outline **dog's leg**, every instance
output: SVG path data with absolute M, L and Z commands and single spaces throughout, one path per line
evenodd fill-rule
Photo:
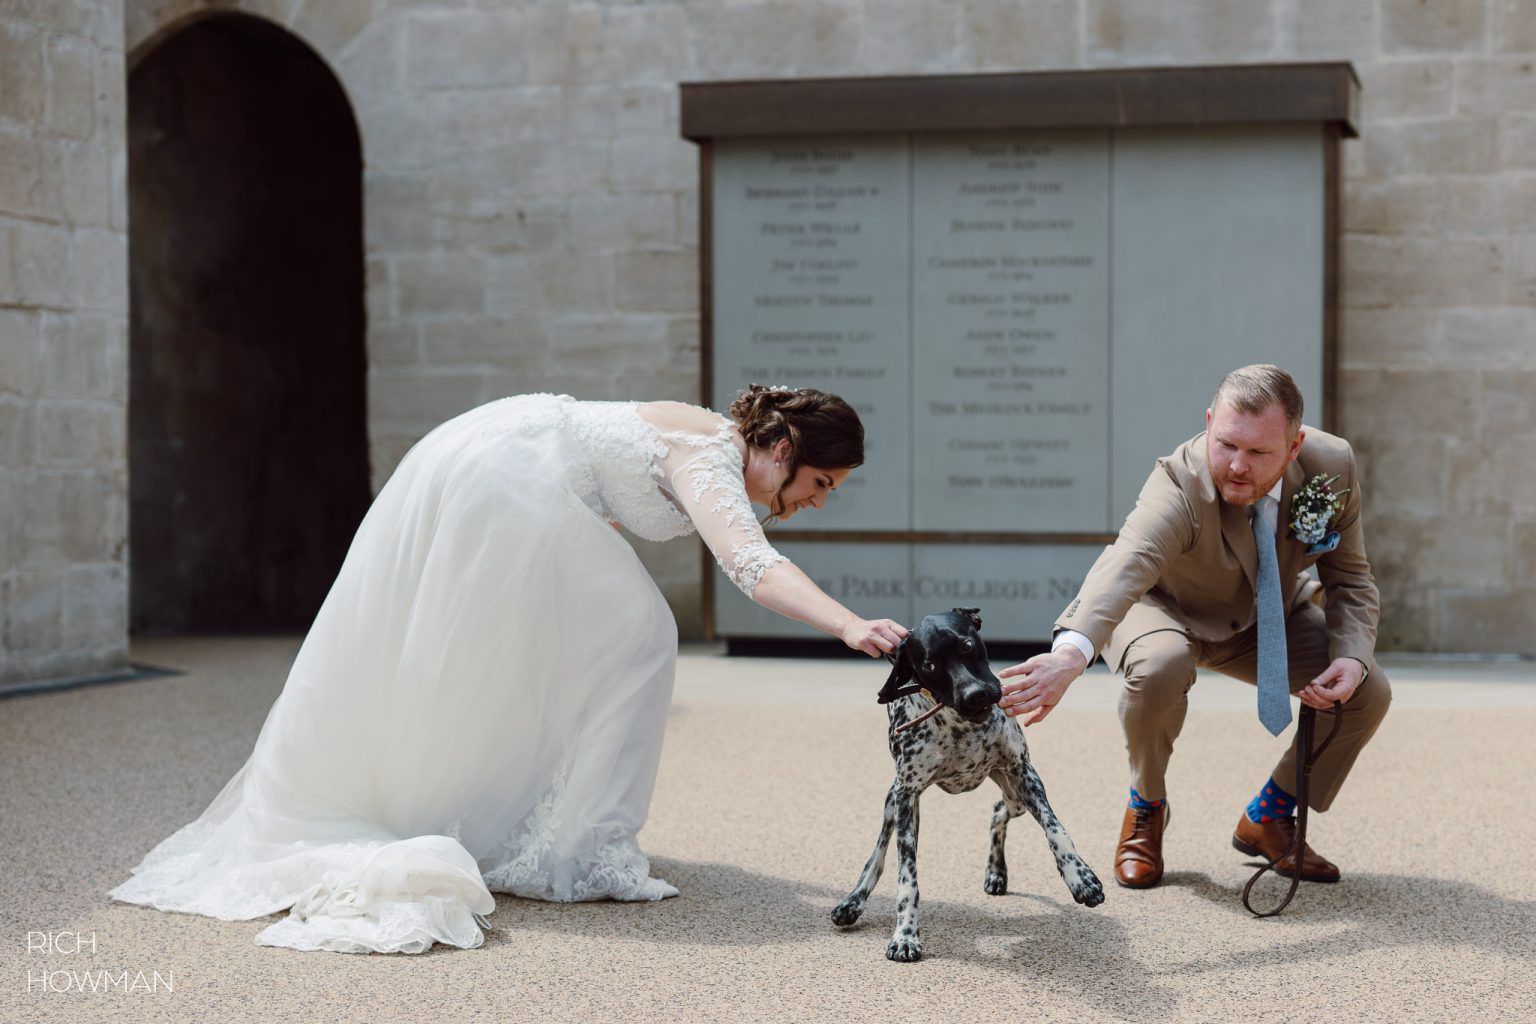
M 1045 833 L 1059 872 L 1076 902 L 1091 907 L 1099 905 L 1104 899 L 1102 884 L 1076 851 L 1074 843 L 1051 809 L 1040 777 L 1027 757 L 1019 756 L 1015 764 L 1015 778 L 1007 780 L 1013 784 L 1003 786 L 1007 802 L 1020 804 L 1033 815 Z
M 863 912 L 867 899 L 882 875 L 889 842 L 896 821 L 897 789 L 894 783 L 886 798 L 882 826 L 873 851 L 865 866 L 854 888 L 846 898 L 831 911 L 831 918 L 834 924 L 845 927 L 855 924 Z
M 899 873 L 897 924 L 886 952 L 888 959 L 901 962 L 914 962 L 922 958 L 922 944 L 919 930 L 918 911 L 919 898 L 916 856 L 919 826 L 919 793 L 909 790 L 897 790 L 893 787 L 897 805 L 895 827 Z
M 986 893 L 992 895 L 1005 895 L 1007 891 L 1007 869 L 1005 857 L 1005 844 L 1007 825 L 1011 816 L 1007 800 L 999 800 L 994 809 L 991 827 L 991 847 L 983 887 Z

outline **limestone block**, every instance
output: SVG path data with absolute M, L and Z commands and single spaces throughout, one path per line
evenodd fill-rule
M 617 105 L 612 118 L 612 136 L 648 136 L 672 138 L 678 136 L 680 129 L 680 93 L 675 84 L 657 85 L 619 86 L 616 97 Z
M 1076 67 L 1081 63 L 1079 20 L 1080 0 L 1053 0 L 1024 4 L 1011 0 L 966 0 L 960 9 L 958 66 L 978 69 L 1052 69 Z
M 65 575 L 62 627 L 62 646 L 74 650 L 108 650 L 125 646 L 128 632 L 128 595 L 127 576 L 124 566 L 117 564 L 101 566 L 78 566 L 70 568 Z
M 434 224 L 428 190 L 429 184 L 419 172 L 389 172 L 369 169 L 364 176 L 364 194 L 365 236 L 370 253 L 423 251 L 432 248 Z
M 506 146 L 533 141 L 554 141 L 564 137 L 564 91 L 557 85 L 519 85 L 489 88 L 445 90 L 431 95 L 433 110 L 430 120 L 432 150 L 441 155 Z
M 536 316 L 558 316 L 579 313 L 609 312 L 613 307 L 614 285 L 613 257 L 599 253 L 515 254 L 492 259 L 486 307 L 493 316 L 508 319 Z
M 701 225 L 699 214 L 699 205 L 700 197 L 697 189 L 686 189 L 674 194 L 677 213 L 677 234 L 680 244 L 687 246 L 699 246 Z
M 457 11 L 447 10 L 413 12 L 407 17 L 403 48 L 406 53 L 406 89 L 411 92 L 467 86 L 503 86 L 532 80 L 530 57 L 545 45 L 540 36 L 529 32 L 524 12 L 513 9 L 496 8 L 485 11 Z
M 1469 425 L 1477 423 L 1482 396 L 1481 376 L 1476 370 L 1379 368 L 1367 370 L 1343 370 L 1340 374 L 1342 385 L 1339 404 L 1340 433 L 1347 438 L 1437 435 L 1455 438 L 1466 435 Z
M 1342 239 L 1342 304 L 1347 308 L 1414 307 L 1439 307 L 1493 305 L 1502 302 L 1506 290 L 1503 249 L 1499 243 L 1474 239 L 1444 240 L 1351 235 Z
M 522 29 L 530 40 L 523 80 L 540 83 L 584 83 L 609 80 L 616 74 L 623 78 L 623 72 L 605 66 L 603 42 L 603 10 L 589 3 L 573 3 L 527 9 L 523 14 Z
M 617 376 L 614 386 L 616 391 L 636 400 L 657 401 L 663 400 L 680 401 L 697 404 L 700 400 L 700 391 L 696 373 L 690 375 L 682 366 L 659 366 L 634 369 Z
M 699 309 L 699 275 L 697 255 L 693 252 L 654 250 L 619 253 L 615 264 L 617 305 L 620 310 L 642 312 L 693 312 Z
M 668 363 L 667 321 L 659 317 L 610 316 L 564 317 L 548 320 L 548 344 L 552 365 L 637 368 Z
M 1506 301 L 1513 305 L 1536 305 L 1536 237 L 1525 236 L 1504 242 L 1506 252 Z
M 77 301 L 81 308 L 106 312 L 127 312 L 128 278 L 126 237 L 119 233 L 103 230 L 84 229 L 75 232 L 73 243 L 73 262 Z
M 31 306 L 62 307 L 70 304 L 70 238 L 67 230 L 57 226 L 0 219 L 0 302 Z
M 1432 528 L 1432 523 L 1421 518 L 1399 515 L 1388 505 L 1372 500 L 1365 516 L 1365 542 L 1373 575 L 1384 595 L 1388 592 L 1417 589 L 1417 558 Z
M 1457 111 L 1466 116 L 1496 115 L 1512 110 L 1528 112 L 1536 110 L 1536 61 L 1528 56 L 1458 61 L 1456 76 Z
M 59 569 L 17 570 L 0 579 L 0 627 L 3 631 L 3 647 L 14 655 L 58 650 L 63 637 L 64 569 Z
M 402 256 L 394 261 L 394 272 L 398 296 L 400 315 L 406 317 L 442 313 L 465 315 L 480 313 L 486 309 L 487 260 L 479 255 L 438 254 Z
M 1377 651 L 1423 651 L 1443 648 L 1446 642 L 1441 637 L 1438 626 L 1438 595 L 1421 587 L 1381 587 L 1382 605 L 1376 647 Z
M 44 54 L 43 35 L 32 26 L 10 22 L 0 22 L 0 119 L 13 121 L 20 125 L 30 125 L 41 121 L 46 103 L 46 79 L 44 71 Z M 5 164 L 0 161 L 0 175 L 10 172 Z
M 1505 168 L 1528 171 L 1536 169 L 1536 114 L 1512 114 L 1503 115 L 1500 119 L 1502 139 L 1502 163 Z
M 1442 636 L 1455 638 L 1460 649 L 1498 653 L 1503 652 L 1526 654 L 1536 653 L 1536 635 L 1530 628 L 1530 623 L 1536 620 L 1536 587 L 1525 586 L 1482 590 L 1462 590 L 1448 591 L 1442 594 L 1440 615 Z
M 1449 488 L 1440 514 L 1448 525 L 1466 516 L 1536 518 L 1536 475 L 1529 472 L 1529 453 L 1536 444 L 1536 428 L 1528 424 L 1498 424 L 1495 431 L 1458 441 L 1451 449 Z
M 637 137 L 618 137 L 612 141 L 609 176 L 614 192 L 675 191 L 695 188 L 698 172 L 698 155 L 696 147 L 685 140 L 673 138 Z
M 1387 235 L 1438 235 L 1442 229 L 1445 184 L 1441 181 L 1425 177 L 1406 177 L 1356 183 L 1349 185 L 1342 207 L 1344 231 L 1348 233 Z
M 1449 309 L 1440 315 L 1444 331 L 1441 344 L 1448 356 L 1459 366 L 1484 370 L 1536 370 L 1536 308 L 1525 306 L 1496 306 L 1485 309 Z
M 417 323 L 383 322 L 369 322 L 367 340 L 368 363 L 372 367 L 394 369 L 416 366 L 421 362 Z
M 570 240 L 573 247 L 582 251 L 610 252 L 615 250 L 654 247 L 675 247 L 685 243 L 685 238 L 680 236 L 675 198 L 665 193 L 600 195 L 583 198 L 574 198 L 569 202 Z
M 488 318 L 427 320 L 420 325 L 421 343 L 424 361 L 435 369 L 501 368 L 536 372 L 543 367 L 548 349 L 544 322 L 535 318 L 504 320 Z
M 578 84 L 560 86 L 562 111 L 560 120 L 567 138 L 607 138 L 612 132 L 619 99 L 620 87 L 613 83 Z
M 1347 308 L 1340 312 L 1340 347 L 1342 365 L 1362 369 L 1373 367 L 1428 368 L 1443 365 L 1445 358 L 1439 343 L 1440 327 L 1437 311 L 1430 309 L 1365 309 Z
M 39 345 L 41 330 L 38 315 L 29 311 L 0 308 L 0 397 L 15 398 L 31 398 L 38 393 L 41 380 Z
M 60 220 L 62 204 L 62 141 L 42 136 L 34 136 L 28 128 L 0 125 L 0 212 L 53 221 Z
M 667 322 L 667 343 L 672 360 L 680 367 L 695 372 L 700 364 L 698 359 L 701 347 L 701 328 L 698 313 L 688 315 L 670 317 Z
M 127 397 L 128 358 L 126 318 L 120 315 L 94 315 L 73 312 L 45 314 L 41 327 L 43 360 L 42 395 L 46 397 L 107 400 L 123 403 Z
M 1488 172 L 1498 165 L 1498 122 L 1496 118 L 1452 117 L 1448 118 L 1393 122 L 1369 125 L 1364 135 L 1368 168 L 1372 177 L 1383 178 L 1405 175 L 1479 174 Z
M 1506 431 L 1527 432 L 1536 431 L 1536 369 L 1529 354 L 1520 353 L 1524 368 L 1488 370 L 1484 373 L 1483 382 L 1484 402 L 1483 410 L 1484 422 L 1493 434 Z M 1504 340 L 1513 347 L 1525 348 L 1531 335 L 1527 333 L 1523 335 L 1510 335 Z
M 23 552 L 22 565 L 41 566 L 62 563 L 114 561 L 122 557 L 126 544 L 126 471 L 94 467 L 52 470 L 37 473 L 26 492 L 25 512 L 30 526 Z
M 362 143 L 364 163 L 371 173 L 379 171 L 392 172 L 408 169 L 418 174 L 439 159 L 432 146 L 432 119 L 436 111 L 428 93 L 391 95 L 378 102 L 355 104 L 354 111 Z
M 1382 51 L 1388 54 L 1434 52 L 1479 52 L 1484 45 L 1486 3 L 1482 0 L 1437 0 L 1429 4 L 1422 0 L 1380 0 L 1382 25 L 1381 36 Z
M 96 135 L 103 144 L 113 151 L 120 152 L 125 149 L 127 133 L 126 125 L 127 117 L 126 95 L 127 83 L 126 66 L 123 53 L 114 47 L 96 50 L 92 84 L 95 92 Z
M 1229 60 L 1254 60 L 1269 56 L 1274 39 L 1274 18 L 1267 4 L 1235 4 L 1222 0 L 1172 0 L 1166 3 L 1149 4 L 1135 0 L 1086 0 L 1086 21 L 1085 62 L 1093 66 L 1162 61 L 1210 63 Z
M 1462 517 L 1453 521 L 1441 520 L 1426 532 L 1425 545 L 1417 552 L 1416 565 L 1418 582 L 1437 587 L 1456 587 L 1475 582 L 1479 586 L 1497 587 L 1513 582 L 1508 571 L 1511 547 L 1510 522 L 1504 517 Z
M 1378 44 L 1378 13 L 1374 2 L 1340 2 L 1336 0 L 1292 0 L 1277 7 L 1280 32 L 1280 53 L 1307 61 L 1340 60 L 1358 61 L 1365 55 L 1374 54 Z
M 49 40 L 47 51 L 47 107 L 46 126 L 54 133 L 81 138 L 89 137 L 94 130 L 96 118 L 96 99 L 92 70 L 96 57 L 95 49 L 74 40 L 55 38 Z
M 1356 71 L 1361 81 L 1361 107 L 1364 117 L 1373 122 L 1383 119 L 1436 117 L 1452 114 L 1455 102 L 1455 78 L 1454 63 L 1448 59 L 1409 59 L 1386 62 L 1376 61 L 1355 62 Z
M 567 247 L 569 218 L 566 203 L 558 200 L 538 200 L 516 201 L 516 196 L 490 195 L 437 213 L 433 220 L 433 236 L 436 246 L 455 252 L 473 251 L 486 253 L 545 252 L 564 251 Z
M 383 436 L 407 436 L 418 439 L 437 425 L 486 401 L 487 395 L 483 376 L 475 373 L 453 372 L 390 371 L 376 369 L 369 373 L 369 403 L 371 430 Z
M 9 394 L 0 394 L 0 468 L 15 470 L 31 469 L 35 464 L 36 403 L 28 397 L 19 397 Z M 13 511 L 7 510 L 5 514 L 13 515 Z
M 110 464 L 125 464 L 127 455 L 126 412 L 122 407 L 85 402 L 45 399 L 38 403 L 36 411 L 37 438 L 36 445 L 38 467 L 49 468 L 76 466 L 89 467 Z
M 963 5 L 941 0 L 889 0 L 865 9 L 859 31 L 858 66 L 862 73 L 921 73 L 954 68 L 960 49 L 960 22 L 966 12 Z
M 354 106 L 375 104 L 386 97 L 403 93 L 407 87 L 404 81 L 404 43 L 408 22 L 403 15 L 392 12 L 382 14 L 367 25 L 341 49 L 325 51 L 325 56 Z
M 1495 237 L 1512 234 L 1524 234 L 1531 230 L 1531 218 L 1536 209 L 1536 176 L 1501 175 L 1445 180 L 1440 186 L 1443 197 L 1443 228 L 1448 237 Z
M 288 23 L 294 32 L 323 54 L 338 54 L 375 19 L 379 12 L 380 0 L 303 0 L 292 14 Z
M 609 7 L 602 14 L 602 59 L 593 70 L 600 79 L 630 84 L 651 82 L 669 84 L 696 78 L 693 27 L 688 14 L 682 7 L 670 5 L 643 5 L 632 7 Z M 577 81 L 591 80 L 583 74 Z
M 765 77 L 776 78 L 810 74 L 847 75 L 856 67 L 860 30 L 858 8 L 828 0 L 809 0 L 796 5 L 793 17 L 788 16 L 781 2 L 752 2 L 705 8 L 693 13 L 699 76 L 706 79 Z
M 1514 522 L 1512 528 L 1514 561 L 1512 570 L 1513 578 L 1519 581 L 1527 581 L 1536 579 L 1536 521 L 1526 519 Z
M 1492 8 L 1493 28 L 1492 36 L 1496 49 L 1505 52 L 1531 53 L 1536 51 L 1536 6 L 1528 0 L 1493 0 Z
M 1371 512 L 1385 511 L 1391 516 L 1419 521 L 1432 521 L 1440 514 L 1449 477 L 1450 442 L 1444 437 L 1417 433 L 1406 435 L 1390 433 L 1348 435 L 1355 449 L 1360 476 L 1360 491 Z M 1367 550 L 1376 553 L 1376 515 L 1367 516 Z
M 61 146 L 61 206 L 64 220 L 71 225 L 102 228 L 112 227 L 111 220 L 114 180 L 112 174 L 112 150 L 95 139 L 63 142 Z M 122 228 L 118 227 L 114 231 L 122 233 Z
M 389 259 L 371 258 L 365 261 L 365 298 L 368 320 L 369 325 L 395 322 L 400 316 L 394 270 Z

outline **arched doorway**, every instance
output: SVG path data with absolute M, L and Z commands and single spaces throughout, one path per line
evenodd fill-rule
M 347 97 L 321 58 L 287 31 L 253 16 L 222 14 L 194 22 L 156 44 L 129 73 L 130 439 L 130 620 L 134 633 L 264 631 L 303 629 L 317 611 L 369 500 L 360 139 Z

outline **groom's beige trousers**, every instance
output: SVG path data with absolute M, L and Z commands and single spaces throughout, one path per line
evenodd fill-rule
M 1124 683 L 1119 708 L 1130 761 L 1131 784 L 1144 799 L 1154 800 L 1166 797 L 1165 772 L 1188 709 L 1188 694 L 1195 681 L 1197 668 L 1211 669 L 1251 684 L 1256 683 L 1257 629 L 1252 626 L 1221 643 L 1205 643 L 1168 628 L 1140 635 L 1127 646 L 1123 661 Z M 1375 732 L 1391 703 L 1389 680 L 1372 659 L 1367 678 L 1344 706 L 1338 734 L 1312 769 L 1308 804 L 1317 811 L 1328 809 L 1360 751 Z M 1310 602 L 1292 609 L 1286 624 L 1290 689 L 1297 693 L 1330 665 L 1327 629 L 1323 608 Z M 1293 728 L 1282 735 L 1288 744 L 1273 773 L 1275 781 L 1294 796 L 1298 790 L 1298 771 Z M 1333 727 L 1334 711 L 1318 711 L 1313 745 L 1320 744 Z M 1254 743 L 1269 739 L 1254 712 L 1252 723 Z M 1255 788 L 1265 780 L 1254 779 Z

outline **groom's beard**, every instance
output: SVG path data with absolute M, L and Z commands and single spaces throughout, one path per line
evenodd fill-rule
M 1249 482 L 1238 484 L 1223 476 L 1218 476 L 1213 466 L 1210 472 L 1213 481 L 1222 499 L 1229 504 L 1245 508 L 1271 491 L 1276 483 L 1283 477 L 1286 468 L 1283 464 L 1279 471 L 1266 480 L 1261 480 L 1256 484 Z

